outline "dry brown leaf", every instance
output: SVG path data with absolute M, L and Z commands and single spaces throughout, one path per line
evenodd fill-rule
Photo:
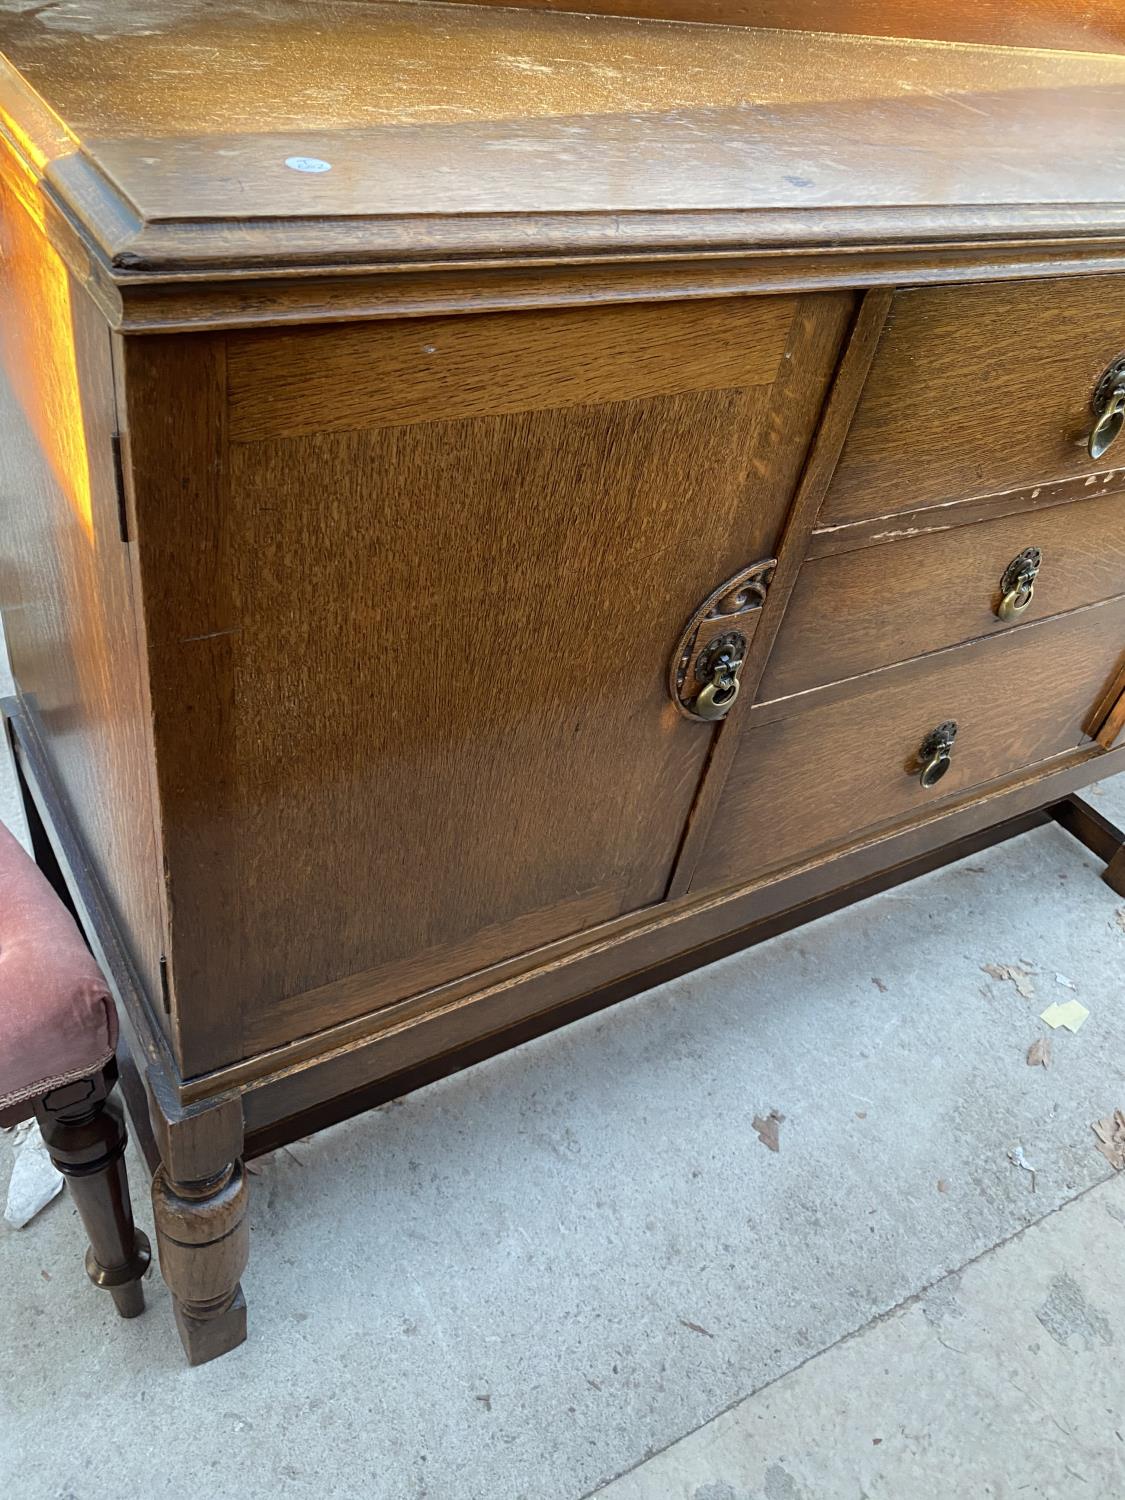
M 1050 1039 L 1046 1037 L 1041 1037 L 1034 1041 L 1028 1051 L 1026 1060 L 1028 1066 L 1041 1066 L 1047 1069 L 1051 1060 L 1051 1048 Z
M 1024 999 L 1034 998 L 1035 992 L 1031 974 L 1029 970 L 1012 965 L 985 964 L 981 966 L 982 971 L 998 981 L 1008 981 L 1014 984 L 1017 990 Z
M 937 1179 L 937 1190 L 941 1193 L 947 1193 L 949 1184 L 945 1179 Z
M 755 1115 L 752 1120 L 752 1125 L 758 1135 L 760 1141 L 769 1149 L 775 1153 L 779 1152 L 779 1124 L 785 1118 L 778 1111 L 772 1110 L 765 1118 Z
M 884 994 L 888 992 L 889 988 L 885 982 L 877 976 L 872 978 L 872 982 L 879 991 Z
M 1092 1128 L 1098 1140 L 1097 1148 L 1115 1170 L 1121 1170 L 1125 1165 L 1125 1112 L 1119 1109 L 1108 1116 L 1094 1123 Z
M 1116 920 L 1119 927 L 1125 932 L 1125 905 L 1117 910 L 1116 914 Z

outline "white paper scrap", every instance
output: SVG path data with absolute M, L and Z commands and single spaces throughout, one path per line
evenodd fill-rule
M 7 1223 L 16 1228 L 22 1228 L 62 1191 L 64 1179 L 52 1162 L 38 1130 L 32 1130 L 23 1136 L 15 1154 L 15 1161 L 9 1184 L 4 1216 Z

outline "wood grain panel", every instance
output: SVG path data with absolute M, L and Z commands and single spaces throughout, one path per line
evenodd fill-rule
M 510 925 L 538 913 L 533 945 L 659 898 L 711 739 L 706 727 L 683 721 L 666 698 L 663 668 L 683 618 L 736 551 L 726 528 L 736 524 L 761 431 L 762 396 L 755 392 L 692 393 L 652 401 L 320 436 L 231 449 L 231 500 L 236 517 L 233 701 L 244 941 L 255 957 L 244 983 L 250 1030 L 281 1040 L 277 1000 L 355 972 L 429 953 L 443 978 L 442 952 L 451 946 L 461 971 L 501 958 L 522 935 Z M 702 504 L 715 516 L 716 535 L 700 548 L 695 532 Z M 776 528 L 780 513 L 745 516 L 744 535 Z M 591 890 L 578 915 L 568 899 Z
M 246 959 L 241 942 L 240 904 L 242 883 L 239 843 L 231 840 L 224 813 L 234 780 L 233 709 L 224 690 L 232 669 L 230 562 L 232 514 L 227 504 L 225 343 L 221 337 L 157 338 L 124 341 L 124 449 L 155 741 L 154 779 L 157 784 L 164 866 L 169 882 L 172 908 L 167 941 L 167 976 L 178 1061 L 185 1072 L 193 1071 L 193 1056 L 227 1048 L 242 1026 L 236 979 Z M 197 882 L 172 884 L 172 873 L 186 867 L 205 873 Z
M 33 707 L 56 780 L 66 797 L 93 867 L 111 895 L 112 909 L 154 1010 L 160 1012 L 159 958 L 162 942 L 159 870 L 149 778 L 150 740 L 139 672 L 128 551 L 120 536 L 112 442 L 116 419 L 109 331 L 10 190 L 0 187 L 0 607 L 17 687 Z
M 865 828 L 924 814 L 931 806 L 1026 767 L 1034 767 L 1083 743 L 1089 714 L 1120 667 L 1125 646 L 1125 599 L 1120 598 L 1058 619 L 1027 626 L 1011 636 L 958 647 L 863 680 L 846 702 L 803 700 L 801 710 L 767 723 L 751 724 L 743 739 L 692 888 L 697 891 L 726 886 L 847 842 Z M 928 732 L 949 719 L 960 725 L 950 770 L 933 790 L 922 789 L 916 771 L 917 753 Z
M 785 697 L 981 636 L 1004 633 L 1035 620 L 1125 593 L 1125 491 L 1099 499 L 1065 504 L 1031 515 L 1015 515 L 832 557 L 810 559 L 803 566 L 758 694 L 762 701 Z M 1043 560 L 1032 603 L 1015 622 L 1005 623 L 996 616 L 1001 576 L 1014 557 L 1032 545 L 1041 548 Z
M 1125 280 L 1116 276 L 920 290 L 899 293 L 821 516 L 821 524 L 843 524 L 961 498 L 998 492 L 1085 474 L 1095 483 L 1099 467 L 1085 449 L 1094 419 L 1089 404 L 1101 372 L 1125 350 Z
M 184 1027 L 185 1071 L 198 1072 L 639 907 L 660 899 L 712 736 L 679 716 L 665 695 L 666 658 L 695 603 L 750 558 L 770 555 L 837 348 L 831 343 L 791 338 L 788 349 L 816 350 L 803 369 L 787 358 L 785 392 L 801 419 L 783 424 L 755 352 L 754 327 L 773 341 L 780 311 L 758 300 L 741 317 L 739 359 L 751 384 L 701 390 L 686 334 L 668 348 L 670 366 L 685 364 L 682 392 L 623 401 L 634 351 L 627 318 L 616 350 L 607 332 L 590 359 L 587 316 L 550 314 L 537 338 L 522 317 L 508 322 L 529 389 L 546 390 L 536 360 L 558 374 L 561 404 L 450 420 L 411 421 L 222 446 L 212 419 L 215 340 L 153 340 L 131 344 L 130 436 L 149 625 L 148 641 L 174 920 L 174 988 Z M 459 341 L 478 335 L 502 405 L 513 388 L 493 319 L 468 319 Z M 786 335 L 824 315 L 838 329 L 851 298 L 786 300 Z M 358 387 L 368 381 L 381 329 L 369 328 L 371 343 L 346 335 Z M 181 399 L 146 420 L 145 393 L 172 382 Z M 609 399 L 565 405 L 572 381 L 591 394 L 596 374 Z M 237 337 L 228 344 L 227 368 L 243 358 Z M 417 399 L 438 403 L 423 377 Z M 714 327 L 705 309 L 700 344 Z
M 622 308 L 591 308 L 578 311 L 443 318 L 245 336 L 232 342 L 229 361 L 230 437 L 237 441 L 567 407 L 594 401 L 624 400 L 686 391 L 761 386 L 773 381 L 793 318 L 795 299 L 781 297 Z

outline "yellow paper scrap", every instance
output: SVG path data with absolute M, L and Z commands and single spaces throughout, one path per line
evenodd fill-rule
M 1064 1003 L 1054 1002 L 1041 1013 L 1040 1019 L 1054 1029 L 1064 1027 L 1075 1034 L 1089 1017 L 1089 1010 L 1078 1001 L 1073 999 Z

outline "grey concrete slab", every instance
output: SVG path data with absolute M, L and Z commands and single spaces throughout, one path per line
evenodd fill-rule
M 357 1496 L 377 1500 L 575 1500 L 1108 1177 L 1088 1124 L 1125 1101 L 1122 902 L 1098 879 L 1096 862 L 1059 829 L 1045 829 L 702 971 L 270 1157 L 254 1181 L 249 1344 L 195 1372 L 181 1366 L 164 1287 L 154 1278 L 146 1317 L 123 1325 L 84 1283 L 74 1206 L 64 1196 L 24 1231 L 0 1233 L 0 1473 L 19 1476 L 18 1500 L 84 1500 L 105 1490 L 142 1500 L 218 1495 Z M 1044 1004 L 1077 993 L 1092 1013 L 1078 1035 L 1056 1033 L 1050 1070 L 1025 1065 Z M 1032 972 L 1033 1000 L 981 972 L 981 964 L 1019 964 Z M 777 1154 L 762 1146 L 752 1121 L 773 1109 L 784 1115 Z M 1036 1183 L 1008 1158 L 1018 1145 L 1037 1168 Z M 1116 783 L 1097 794 L 1119 805 Z M 65 1401 L 66 1423 L 46 1419 Z
M 1125 1493 L 1125 1445 L 1121 1351 L 1125 1341 L 1125 1310 L 1120 1271 L 1125 1245 L 1125 1180 L 1119 1177 L 1089 1192 L 953 1276 L 939 1282 L 899 1311 L 835 1346 L 598 1493 L 599 1500 L 911 1500 L 915 1497 L 1031 1497 L 1035 1500 L 1119 1500 Z

